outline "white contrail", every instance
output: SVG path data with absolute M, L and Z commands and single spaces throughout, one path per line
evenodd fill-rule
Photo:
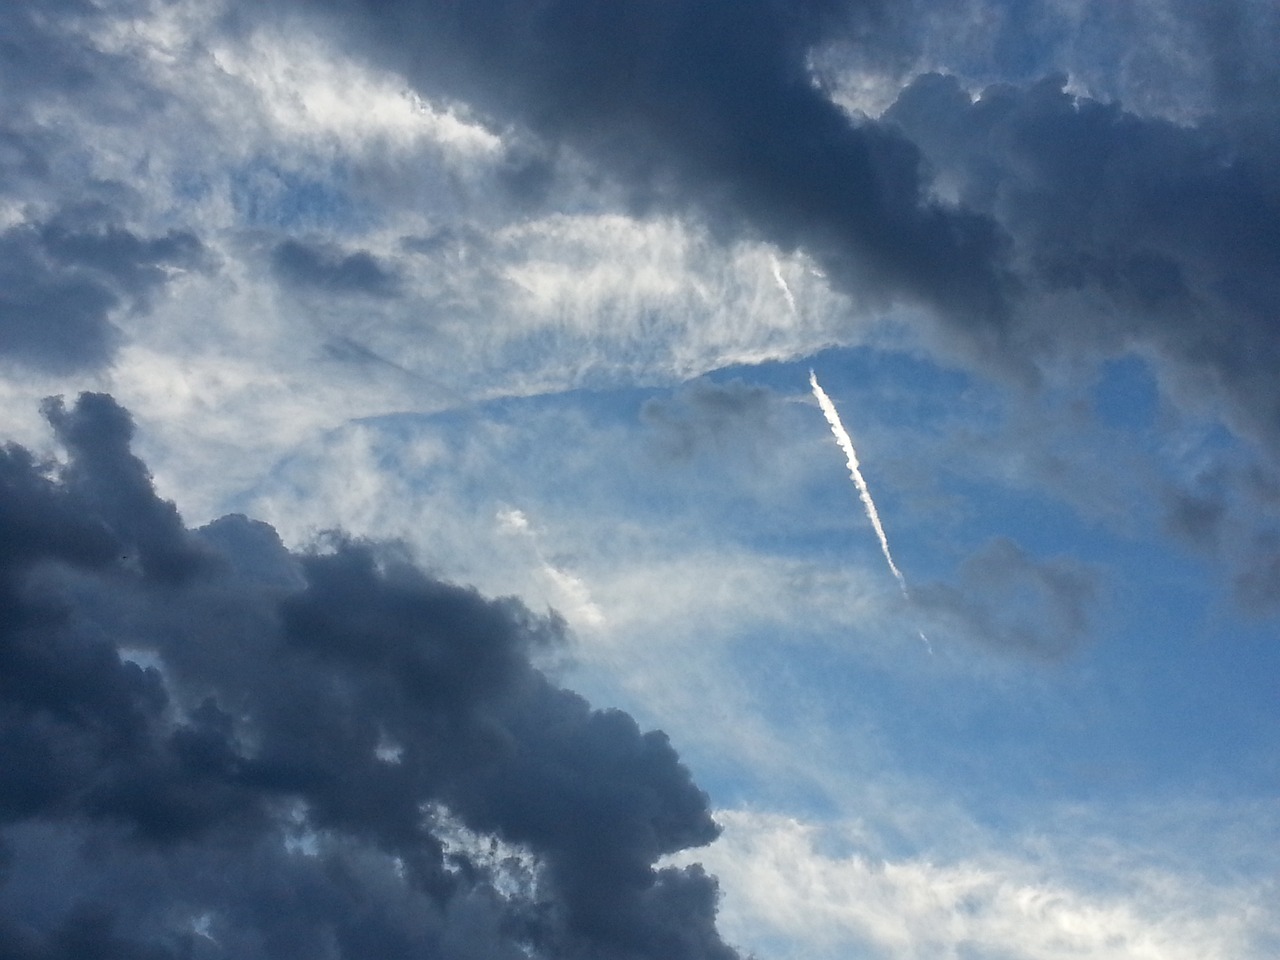
M 811 369 L 809 378 L 812 390 L 838 444 L 846 456 L 848 469 L 857 489 L 867 515 L 873 526 L 889 568 L 898 583 L 905 599 L 910 600 L 904 577 L 894 562 L 883 526 L 865 480 L 861 472 L 858 459 L 851 438 L 843 426 L 835 406 L 818 382 L 815 374 Z
M 774 279 L 784 296 L 789 307 L 790 311 L 793 316 L 797 316 L 798 312 L 796 302 L 792 292 L 781 272 L 781 267 L 777 257 L 771 255 L 771 268 Z
M 904 600 L 911 602 L 910 594 L 903 575 L 894 562 L 884 529 L 862 473 L 853 443 L 848 433 L 844 428 L 834 404 L 820 385 L 813 370 L 810 369 L 810 382 L 812 390 L 838 444 L 845 454 L 848 468 L 870 521 L 875 531 L 888 566 L 898 584 Z M 916 632 L 931 656 L 935 652 L 927 636 L 920 630 Z

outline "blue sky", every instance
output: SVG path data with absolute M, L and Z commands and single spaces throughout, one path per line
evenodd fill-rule
M 503 721 L 571 710 L 569 690 L 665 734 L 704 799 L 678 838 L 643 849 L 633 931 L 597 919 L 573 877 L 573 830 L 527 826 L 561 802 L 463 778 L 436 792 L 370 799 L 359 830 L 310 793 L 218 781 L 262 814 L 250 842 L 218 816 L 185 840 L 154 840 L 158 813 L 101 814 L 109 764 L 42 809 L 20 799 L 55 773 L 29 764 L 0 775 L 0 944 L 16 956 L 74 956 L 76 935 L 158 955 L 282 957 L 299 901 L 249 909 L 213 873 L 302 876 L 317 859 L 346 857 L 404 956 L 645 956 L 997 960 L 1273 958 L 1280 947 L 1280 635 L 1280 179 L 1280 16 L 1269 2 L 921 0 L 917 2 L 425 2 L 105 0 L 18 1 L 0 14 L 0 294 L 0 423 L 12 444 L 0 521 L 11 543 L 56 541 L 21 524 L 30 489 L 122 544 L 119 570 L 51 546 L 3 556 L 4 663 L 72 639 L 24 633 L 32 597 L 54 597 L 101 674 L 99 705 L 127 696 L 133 663 L 152 667 L 166 703 L 147 722 L 163 754 L 215 704 L 248 764 L 264 760 L 276 723 L 255 679 L 271 660 L 268 622 L 332 617 L 338 686 L 362 675 L 358 616 L 326 605 L 326 562 L 363 604 L 361 550 L 377 542 L 377 583 L 425 592 L 423 634 L 479 643 L 457 617 L 518 635 L 515 677 L 543 676 L 556 692 L 531 707 L 513 685 Z M 641 763 L 629 726 L 510 737 L 529 782 L 543 753 L 581 755 L 597 813 L 636 776 L 673 803 L 696 807 L 673 757 Z M 207 621 L 213 572 L 170 597 L 151 537 L 221 553 L 260 620 Z M 444 845 L 476 866 L 493 839 L 536 879 L 484 872 L 428 907 L 405 864 Z M 849 430 L 906 590 L 893 577 L 807 378 L 814 370 Z M 63 714 L 0 683 L 15 743 Z M 683 898 L 712 932 L 656 948 Z M 412 856 L 386 825 L 412 802 L 423 813 Z M 271 525 L 280 544 L 214 523 L 230 513 Z M 337 920 L 323 956 L 357 956 L 359 939 Z M 561 639 L 547 645 L 514 608 L 477 599 L 513 597 Z M 517 937 L 510 917 L 539 908 L 549 928 Z M 134 428 L 100 405 L 75 405 L 82 391 L 110 395 Z M 459 746 L 452 762 L 483 771 L 483 749 Z M 697 899 L 704 887 L 693 862 L 718 878 L 717 903 Z M 302 667 L 281 685 L 319 698 Z M 52 850 L 68 864 L 59 883 L 40 864 Z M 296 735 L 300 758 L 329 728 Z

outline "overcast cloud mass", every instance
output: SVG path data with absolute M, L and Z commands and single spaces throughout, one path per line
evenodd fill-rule
M 0 7 L 0 692 L 0 958 L 865 958 L 872 960 L 1268 960 L 1280 953 L 1280 686 L 1280 8 L 1264 0 L 910 0 L 214 0 L 18 0 Z M 890 571 L 809 386 L 811 368 L 840 412 L 893 549 Z

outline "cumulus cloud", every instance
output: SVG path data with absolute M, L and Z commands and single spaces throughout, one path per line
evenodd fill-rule
M 0 349 L 11 425 L 42 395 L 95 382 L 130 400 L 157 484 L 204 518 L 257 502 L 294 546 L 340 511 L 362 529 L 405 533 L 466 582 L 578 604 L 583 624 L 610 613 L 588 661 L 634 704 L 760 779 L 793 782 L 851 768 L 860 748 L 843 710 L 838 751 L 795 751 L 824 737 L 852 654 L 886 664 L 895 623 L 861 574 L 822 552 L 787 406 L 759 387 L 700 382 L 644 406 L 641 436 L 615 426 L 613 396 L 570 394 L 538 433 L 510 399 L 593 386 L 666 384 L 733 364 L 798 358 L 888 331 L 891 350 L 921 346 L 898 321 L 917 322 L 934 361 L 1024 377 L 1136 349 L 1175 399 L 1226 413 L 1233 429 L 1278 444 L 1275 376 L 1277 14 L 1266 2 L 921 0 L 427 2 L 56 0 L 0 8 Z M 189 531 L 131 451 L 129 419 L 105 398 L 45 407 L 68 461 L 63 467 L 13 447 L 4 455 L 3 626 L 4 780 L 0 950 L 20 957 L 189 955 L 720 956 L 711 880 L 653 870 L 655 854 L 714 834 L 696 792 L 661 739 L 558 690 L 529 664 L 559 623 L 418 573 L 396 550 L 339 538 L 314 553 L 288 553 L 272 528 L 233 518 Z M 1081 455 L 1055 431 L 1063 406 L 1027 404 L 1009 470 L 1096 515 L 1156 526 L 1138 491 L 1165 489 L 1168 530 L 1228 558 L 1239 600 L 1265 613 L 1280 595 L 1273 505 L 1238 475 L 1206 491 L 1182 479 L 1113 481 L 1140 453 Z M 1089 567 L 996 539 L 919 598 L 940 631 L 1039 658 L 1067 658 L 1089 636 L 1101 577 Z M 381 413 L 449 409 L 458 434 L 505 436 L 489 446 L 378 426 Z M 921 460 L 945 473 L 980 445 L 968 394 L 945 429 L 957 456 Z M 494 535 L 493 511 L 508 501 L 530 509 L 539 539 Z M 488 660 L 450 628 L 414 634 L 418 620 L 492 625 Z M 975 922 L 956 954 L 1015 949 Z M 965 492 L 921 521 L 954 531 Z M 781 670 L 821 649 L 822 665 L 779 685 Z M 1051 932 L 1096 915 L 1088 910 L 1037 916 Z M 939 372 L 923 359 L 894 389 Z M 509 477 L 538 473 L 534 497 Z M 601 827 L 559 833 L 559 817 Z M 781 699 L 803 719 L 779 723 Z
M 698 868 L 654 868 L 659 857 L 713 840 L 719 829 L 664 734 L 642 731 L 624 712 L 596 710 L 537 671 L 530 658 L 563 633 L 556 617 L 536 617 L 515 599 L 492 600 L 419 572 L 395 548 L 335 537 L 316 553 L 290 554 L 269 526 L 234 515 L 189 532 L 172 504 L 155 497 L 145 466 L 129 450 L 132 420 L 108 395 L 85 394 L 71 407 L 51 401 L 46 413 L 67 450 L 66 464 L 44 463 L 14 444 L 0 452 L 0 836 L 7 854 L 0 884 L 0 952 L 13 957 L 132 956 L 249 956 L 646 957 L 733 958 L 715 930 L 716 883 Z M 522 852 L 496 865 L 453 841 L 457 826 Z

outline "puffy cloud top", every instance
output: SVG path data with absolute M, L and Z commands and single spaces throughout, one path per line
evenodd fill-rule
M 145 466 L 129 450 L 132 420 L 109 396 L 85 393 L 71 408 L 52 400 L 45 411 L 69 455 L 66 464 L 41 463 L 18 445 L 0 455 L 0 807 L 7 856 L 0 892 L 0 953 L 11 957 L 175 956 L 734 957 L 715 931 L 716 884 L 699 869 L 654 868 L 659 857 L 711 841 L 718 832 L 700 792 L 663 734 L 643 731 L 620 711 L 598 711 L 536 670 L 530 655 L 559 639 L 563 625 L 512 600 L 487 600 L 472 590 L 431 579 L 390 546 L 334 538 L 318 553 L 290 555 L 268 525 L 231 515 L 193 533 L 154 491 Z M 488 837 L 505 843 L 517 859 L 491 860 Z M 58 881 L 51 876 L 50 850 L 59 850 Z

